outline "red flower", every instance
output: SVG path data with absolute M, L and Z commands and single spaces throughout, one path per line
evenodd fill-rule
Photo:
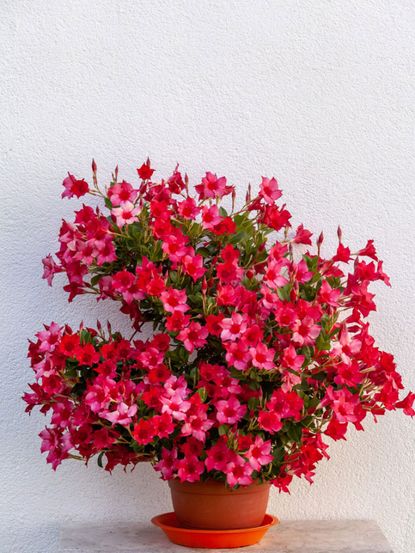
M 150 179 L 154 172 L 154 171 L 155 170 L 150 167 L 150 161 L 148 158 L 145 163 L 143 163 L 141 167 L 137 169 L 138 176 L 143 180 L 147 180 Z
M 68 177 L 66 177 L 62 183 L 65 189 L 62 194 L 62 198 L 66 197 L 71 198 L 74 196 L 79 197 L 83 196 L 89 192 L 89 187 L 87 182 L 83 179 L 76 179 L 72 174 L 68 173 Z

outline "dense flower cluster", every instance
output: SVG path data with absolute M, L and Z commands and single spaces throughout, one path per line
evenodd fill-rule
M 294 475 L 312 481 L 317 462 L 327 455 L 326 437 L 344 440 L 349 423 L 360 429 L 368 412 L 375 417 L 398 408 L 413 417 L 414 394 L 398 397 L 403 386 L 392 356 L 376 347 L 366 317 L 376 308 L 369 284 L 379 280 L 390 285 L 371 241 L 354 254 L 343 242 L 340 229 L 338 249 L 328 260 L 321 255 L 322 234 L 312 247 L 312 233 L 301 225 L 295 230 L 291 228 L 289 210 L 278 202 L 282 193 L 275 178 L 262 178 L 257 197 L 248 191 L 243 209 L 235 210 L 235 189 L 223 178 L 208 171 L 191 193 L 187 177 L 177 168 L 167 180 L 155 181 L 149 160 L 138 169 L 139 186 L 118 179 L 117 169 L 108 188 L 99 189 L 94 162 L 92 184 L 69 174 L 64 181 L 63 197 L 81 197 L 88 193 L 103 199 L 104 208 L 81 206 L 72 222 L 63 221 L 59 236 L 59 252 L 44 259 L 44 278 L 51 284 L 55 273 L 66 273 L 69 302 L 77 295 L 87 293 L 120 302 L 121 311 L 130 317 L 135 334 L 128 340 L 109 329 L 73 328 L 52 323 L 37 334 L 28 351 L 36 379 L 24 397 L 29 413 L 35 405 L 50 416 L 50 425 L 41 432 L 42 448 L 54 469 L 67 457 L 88 460 L 97 454 L 99 464 L 110 471 L 115 467 L 149 460 L 165 479 L 178 478 L 189 483 L 210 477 L 225 481 L 232 487 L 270 479 L 280 490 L 286 491 Z M 153 332 L 147 340 L 137 338 L 150 322 Z

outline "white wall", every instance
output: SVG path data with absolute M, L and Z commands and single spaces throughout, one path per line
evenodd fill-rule
M 169 508 L 167 488 L 148 467 L 138 467 L 135 473 L 107 475 L 92 463 L 89 468 L 67 461 L 54 474 L 39 453 L 38 433 L 45 422 L 39 414 L 28 418 L 19 398 L 31 376 L 26 357 L 26 341 L 45 321 L 94 322 L 98 315 L 122 326 L 124 321 L 110 304 L 98 306 L 86 298 L 68 305 L 58 282 L 51 290 L 41 278 L 41 257 L 54 250 L 61 217 L 70 214 L 77 202 L 60 201 L 61 182 L 67 170 L 88 178 L 91 157 L 95 156 L 103 179 L 118 162 L 123 176 L 134 179 L 134 168 L 149 155 L 162 175 L 170 171 L 178 160 L 195 180 L 207 169 L 226 175 L 243 190 L 248 181 L 258 184 L 261 174 L 279 177 L 289 206 L 300 220 L 317 233 L 323 227 L 330 247 L 334 245 L 337 223 L 343 224 L 345 240 L 355 248 L 374 238 L 394 288 L 378 287 L 378 311 L 372 319 L 380 346 L 395 353 L 406 384 L 415 389 L 413 366 L 415 316 L 414 311 L 414 118 L 415 6 L 411 0 L 150 1 L 1 0 L 0 108 L 4 124 L 1 145 L 1 385 L 1 552 L 55 553 L 58 525 L 65 521 L 142 520 Z M 270 510 L 282 518 L 376 518 L 398 553 L 415 552 L 415 486 L 414 482 L 415 422 L 399 414 L 390 414 L 376 426 L 368 421 L 365 433 L 351 433 L 348 442 L 331 446 L 332 459 L 320 465 L 314 486 L 298 481 L 289 496 L 273 495 Z

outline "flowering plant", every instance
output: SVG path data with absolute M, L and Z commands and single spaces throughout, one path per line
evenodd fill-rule
M 118 464 L 134 466 L 138 461 L 150 461 L 163 478 L 192 482 L 208 478 L 226 481 L 229 486 L 247 485 L 255 481 L 269 481 L 286 492 L 294 475 L 312 481 L 317 461 L 327 456 L 325 439 L 344 440 L 349 423 L 360 430 L 368 412 L 375 417 L 398 408 L 413 417 L 414 393 L 398 398 L 403 385 L 392 355 L 376 347 L 366 318 L 376 307 L 368 285 L 378 279 L 390 285 L 371 240 L 355 254 L 343 243 L 340 228 L 338 249 L 331 259 L 321 255 L 322 233 L 312 248 L 311 232 L 302 225 L 293 231 L 288 210 L 278 203 L 282 193 L 275 179 L 262 178 L 259 192 L 254 198 L 249 189 L 243 208 L 235 210 L 235 188 L 209 171 L 191 193 L 188 180 L 177 168 L 167 180 L 155 181 L 149 159 L 137 170 L 140 182 L 137 187 L 118 179 L 117 168 L 108 187 L 103 190 L 98 186 L 95 162 L 91 184 L 70 174 L 65 179 L 63 197 L 91 195 L 103 199 L 103 207 L 81 206 L 73 222 L 63 221 L 59 236 L 60 247 L 55 259 L 49 255 L 44 260 L 44 277 L 50 285 L 55 274 L 66 273 L 69 300 L 86 293 L 120 302 L 121 311 L 130 317 L 134 333 L 129 340 L 97 322 L 97 328 L 45 325 L 28 347 L 35 378 L 24 398 L 29 413 L 35 405 L 51 416 L 51 424 L 41 432 L 42 450 L 54 469 L 67 457 L 88 460 L 97 454 L 99 465 L 110 471 Z M 147 339 L 138 336 L 150 323 L 153 332 Z

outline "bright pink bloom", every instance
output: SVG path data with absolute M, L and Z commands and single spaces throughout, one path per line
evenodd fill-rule
M 182 435 L 187 436 L 193 436 L 197 440 L 204 442 L 206 438 L 206 432 L 214 425 L 214 421 L 208 419 L 206 414 L 207 406 L 203 405 L 196 413 L 188 415 L 183 426 L 182 425 L 181 431 Z
M 241 335 L 246 330 L 247 326 L 246 318 L 239 313 L 233 312 L 230 318 L 224 318 L 220 323 L 222 330 L 221 335 L 221 339 L 224 341 L 230 340 L 233 341 L 238 339 Z
M 49 286 L 51 286 L 55 274 L 59 273 L 64 271 L 63 267 L 55 263 L 53 258 L 50 254 L 42 260 L 44 271 L 42 277 L 43 279 L 47 280 Z
M 38 332 L 36 335 L 39 341 L 39 352 L 51 352 L 55 349 L 62 334 L 62 328 L 56 323 L 52 322 L 49 326 L 44 325 L 45 330 Z
M 226 354 L 225 358 L 229 366 L 234 366 L 238 370 L 242 371 L 248 368 L 251 362 L 251 355 L 246 341 L 243 339 L 239 341 L 228 342 L 225 344 Z
M 85 195 L 89 192 L 89 187 L 87 182 L 83 179 L 76 179 L 72 174 L 68 173 L 68 177 L 66 177 L 62 183 L 65 189 L 62 194 L 62 198 L 66 197 L 71 198 L 75 196 L 78 198 Z
M 160 401 L 162 404 L 162 413 L 167 413 L 171 415 L 175 420 L 182 421 L 186 420 L 186 413 L 190 408 L 191 405 L 190 402 L 185 400 L 179 392 L 177 392 L 170 396 L 161 396 Z
M 245 486 L 250 485 L 253 481 L 251 476 L 254 469 L 252 467 L 249 462 L 246 462 L 242 457 L 238 455 L 228 464 L 225 471 L 226 475 L 226 480 L 229 486 L 232 487 L 239 485 Z
M 294 346 L 290 345 L 289 347 L 284 350 L 281 360 L 282 365 L 286 367 L 297 371 L 300 370 L 305 358 L 304 355 L 297 355 L 296 351 Z
M 107 194 L 113 206 L 120 206 L 127 202 L 134 203 L 138 195 L 138 191 L 133 188 L 132 185 L 125 181 L 120 182 L 122 183 L 117 183 L 110 187 Z
M 266 407 L 278 414 L 278 417 L 282 419 L 287 418 L 293 418 L 297 421 L 301 420 L 301 414 L 304 403 L 303 399 L 294 391 L 285 392 L 281 389 L 275 389 L 271 395 L 271 399 L 267 402 Z
M 277 180 L 274 177 L 270 179 L 262 176 L 262 181 L 260 187 L 260 194 L 265 200 L 268 204 L 272 204 L 282 196 L 282 192 L 279 188 Z
M 123 202 L 119 207 L 115 207 L 112 209 L 112 213 L 116 220 L 116 223 L 119 228 L 121 228 L 128 224 L 131 224 L 138 221 L 138 215 L 141 210 L 139 206 L 135 207 L 132 202 Z
M 169 450 L 163 447 L 161 453 L 161 458 L 159 462 L 154 465 L 155 470 L 161 472 L 163 480 L 168 480 L 173 478 L 177 463 L 177 449 Z
M 184 313 L 190 309 L 186 302 L 187 298 L 186 291 L 170 288 L 161 293 L 160 297 L 164 308 L 166 312 L 174 313 L 178 311 Z
M 320 303 L 325 303 L 333 307 L 337 307 L 339 303 L 339 299 L 341 292 L 339 289 L 333 289 L 327 281 L 323 281 L 318 294 L 318 299 Z
M 136 413 L 138 408 L 136 404 L 130 405 L 126 404 L 123 400 L 116 405 L 115 409 L 101 411 L 100 415 L 114 424 L 119 424 L 124 426 L 128 426 L 131 422 Z
M 176 231 L 176 232 L 170 234 L 164 238 L 162 246 L 163 252 L 166 253 L 171 261 L 176 262 L 180 261 L 185 255 L 189 254 L 189 249 L 186 244 L 187 244 L 187 240 L 185 236 L 181 233 Z
M 271 453 L 272 445 L 271 440 L 264 441 L 260 436 L 256 436 L 254 441 L 245 454 L 252 468 L 257 471 L 261 470 L 262 466 L 268 465 L 269 463 L 273 461 L 273 456 Z
M 220 424 L 229 424 L 231 425 L 236 423 L 243 418 L 247 410 L 247 406 L 240 403 L 238 399 L 234 396 L 230 396 L 227 400 L 221 400 L 216 402 L 215 406 L 217 411 L 216 416 L 217 419 Z
M 178 211 L 181 216 L 187 219 L 194 220 L 200 212 L 200 208 L 198 208 L 194 199 L 189 197 L 183 201 L 178 204 Z
M 221 218 L 218 207 L 214 205 L 210 207 L 204 206 L 202 209 L 202 224 L 204 229 L 211 230 L 217 225 L 221 222 Z
M 200 199 L 204 199 L 211 198 L 220 197 L 231 192 L 232 188 L 227 186 L 226 183 L 227 182 L 225 177 L 218 178 L 217 175 L 207 171 L 205 176 L 202 180 L 201 184 L 195 186 L 196 190 L 199 194 Z
M 178 469 L 177 473 L 179 478 L 181 482 L 196 482 L 200 480 L 200 476 L 204 471 L 205 467 L 203 462 L 199 460 L 196 456 L 186 456 L 185 458 L 178 461 L 177 463 Z
M 51 427 L 47 427 L 38 435 L 42 438 L 41 453 L 48 452 L 47 458 L 47 462 L 51 464 L 54 471 L 60 463 L 69 456 L 69 452 L 72 447 L 71 437 L 68 433 L 64 433 L 62 429 Z
M 288 282 L 287 277 L 280 273 L 286 268 L 287 264 L 285 260 L 281 260 L 277 261 L 272 260 L 268 263 L 266 271 L 263 278 L 263 282 L 272 289 L 274 289 L 285 286 Z
M 189 275 L 195 282 L 199 279 L 205 274 L 206 270 L 203 265 L 203 257 L 200 255 L 196 255 L 185 255 L 182 259 L 183 266 L 185 273 Z
M 236 454 L 227 447 L 226 440 L 220 438 L 211 448 L 206 451 L 206 455 L 205 464 L 208 471 L 218 470 L 217 471 L 225 472 L 228 464 L 232 460 L 233 460 Z
M 252 361 L 253 366 L 258 367 L 256 368 L 267 370 L 271 370 L 275 368 L 274 359 L 275 353 L 275 349 L 269 348 L 264 344 L 260 342 L 256 347 L 250 348 L 249 351 L 251 355 Z
M 350 364 L 352 359 L 354 358 L 357 353 L 361 351 L 362 346 L 362 342 L 358 338 L 350 336 L 346 328 L 347 327 L 342 327 L 340 331 L 338 341 L 333 344 L 331 351 L 331 355 L 336 356 L 340 356 L 344 364 Z
M 182 341 L 187 351 L 192 352 L 197 348 L 203 347 L 206 343 L 206 339 L 208 335 L 208 329 L 204 326 L 202 327 L 199 323 L 191 322 L 188 327 L 183 329 L 177 336 L 178 340 Z
M 313 345 L 320 333 L 321 329 L 319 325 L 315 324 L 315 321 L 310 317 L 306 317 L 302 320 L 297 320 L 292 327 L 293 333 L 292 338 L 293 342 L 294 342 L 300 346 L 307 345 Z
M 326 390 L 326 395 L 323 401 L 323 404 L 328 404 L 332 409 L 339 423 L 345 423 L 349 422 L 358 423 L 364 416 L 358 395 L 354 395 L 347 389 L 334 390 L 331 386 Z

